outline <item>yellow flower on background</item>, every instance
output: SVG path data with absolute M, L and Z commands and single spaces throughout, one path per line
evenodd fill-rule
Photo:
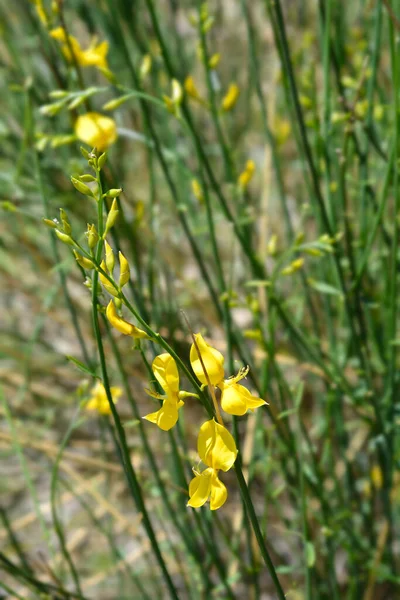
M 205 342 L 205 341 L 201 334 L 195 334 L 194 337 L 210 381 L 212 385 L 217 386 L 220 384 L 224 377 L 224 358 L 220 352 Z M 192 344 L 190 352 L 190 360 L 192 368 L 196 376 L 203 385 L 209 385 L 203 369 L 195 344 Z
M 85 407 L 89 411 L 96 411 L 100 414 L 104 415 L 111 414 L 111 409 L 107 397 L 106 391 L 103 384 L 99 382 L 97 382 L 91 391 L 91 395 Z M 110 389 L 113 402 L 116 404 L 119 398 L 123 393 L 121 387 L 111 387 Z
M 136 339 L 150 339 L 146 332 L 140 329 L 131 323 L 125 320 L 117 314 L 117 311 L 113 300 L 110 300 L 106 310 L 106 316 L 111 325 L 116 329 L 125 335 L 129 335 Z
M 45 10 L 43 4 L 43 0 L 31 0 L 34 5 L 38 16 L 43 25 L 47 26 L 48 24 L 48 18 Z
M 219 480 L 217 471 L 211 468 L 208 468 L 201 473 L 194 471 L 195 476 L 191 481 L 189 485 L 189 494 L 190 498 L 187 505 L 194 508 L 198 508 L 202 506 L 210 499 L 210 510 L 216 510 L 224 504 L 227 498 L 227 490 L 225 485 Z
M 235 376 L 223 381 L 219 386 L 221 390 L 221 406 L 224 411 L 231 415 L 242 416 L 249 410 L 253 411 L 257 408 L 266 404 L 266 402 L 255 396 L 246 388 L 237 383 L 247 375 L 249 368 L 248 368 L 243 369 Z
M 96 149 L 102 151 L 115 142 L 117 138 L 117 130 L 115 121 L 109 117 L 107 117 L 95 112 L 90 112 L 78 117 L 75 123 L 75 134 L 79 140 Z
M 198 453 L 203 463 L 213 469 L 227 471 L 232 467 L 236 459 L 238 453 L 234 439 L 230 432 L 222 425 L 212 419 L 203 423 L 200 429 L 198 437 Z
M 241 379 L 245 378 L 249 371 L 248 367 L 240 370 L 236 376 L 225 379 L 224 364 L 224 358 L 220 352 L 205 342 L 201 334 L 195 334 L 195 340 L 211 384 L 221 390 L 221 405 L 224 411 L 231 415 L 242 416 L 249 410 L 254 411 L 254 409 L 267 404 L 264 400 L 252 395 L 244 386 L 238 383 Z M 196 376 L 203 385 L 209 385 L 203 369 L 195 344 L 191 344 L 190 359 L 192 368 Z
M 225 95 L 222 100 L 221 107 L 223 111 L 228 111 L 232 110 L 235 106 L 237 102 L 240 92 L 239 86 L 235 83 L 231 83 Z
M 107 69 L 108 67 L 106 58 L 109 50 L 109 45 L 107 41 L 104 41 L 98 44 L 96 38 L 93 39 L 89 47 L 85 50 L 83 50 L 78 41 L 73 35 L 66 35 L 65 31 L 61 26 L 49 32 L 51 36 L 62 44 L 62 51 L 64 55 L 69 62 L 73 60 L 70 49 L 71 48 L 76 61 L 82 66 L 94 66 L 100 68 Z
M 246 163 L 245 168 L 238 178 L 238 183 L 240 187 L 244 190 L 246 190 L 249 183 L 253 177 L 255 170 L 255 164 L 253 160 L 248 160 Z
M 145 390 L 149 395 L 163 401 L 162 407 L 157 411 L 142 417 L 155 424 L 162 430 L 167 431 L 171 429 L 176 423 L 178 419 L 178 411 L 184 404 L 181 398 L 192 394 L 179 391 L 179 375 L 176 363 L 173 357 L 167 353 L 163 353 L 155 358 L 152 364 L 152 369 L 157 381 L 164 392 L 164 396 L 149 390 Z
M 238 453 L 234 439 L 228 430 L 213 419 L 211 419 L 203 424 L 200 429 L 198 437 L 198 453 L 203 463 L 208 467 L 201 473 L 195 470 L 193 470 L 195 476 L 191 481 L 189 485 L 189 494 L 190 498 L 187 505 L 195 508 L 202 507 L 210 498 L 210 509 L 215 510 L 221 507 L 225 502 L 227 498 L 227 490 L 224 484 L 218 479 L 218 470 L 228 471 L 233 465 L 236 459 Z

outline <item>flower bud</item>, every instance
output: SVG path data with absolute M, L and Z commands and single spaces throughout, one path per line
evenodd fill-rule
M 105 243 L 105 261 L 107 268 L 108 272 L 112 275 L 114 269 L 115 263 L 115 257 L 113 251 L 111 247 L 105 239 L 104 245 Z
M 89 186 L 88 186 L 74 177 L 71 177 L 71 181 L 77 191 L 78 191 L 83 194 L 89 196 L 94 197 L 93 193 Z
M 119 285 L 121 289 L 125 284 L 127 284 L 130 278 L 130 269 L 129 264 L 127 260 L 121 252 L 119 252 L 120 274 L 119 281 Z
M 81 255 L 75 250 L 73 250 L 73 253 L 78 264 L 83 268 L 87 270 L 90 270 L 94 268 L 94 263 L 89 259 Z
M 88 223 L 88 228 L 86 234 L 88 242 L 89 249 L 93 250 L 97 244 L 99 240 L 99 236 L 96 229 L 94 224 L 90 225 Z
M 104 235 L 105 237 L 115 223 L 119 213 L 117 201 L 118 200 L 114 199 L 111 206 L 109 213 L 108 212 L 105 228 Z

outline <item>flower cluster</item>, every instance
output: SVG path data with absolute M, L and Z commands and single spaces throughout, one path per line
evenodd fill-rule
M 193 469 L 194 476 L 189 486 L 189 506 L 196 508 L 201 507 L 210 499 L 210 509 L 215 510 L 221 507 L 227 499 L 227 488 L 219 479 L 219 471 L 228 471 L 234 464 L 238 453 L 234 439 L 229 431 L 223 424 L 218 407 L 215 407 L 218 422 L 213 418 L 203 423 L 199 430 L 197 448 L 200 460 L 206 466 L 205 470 Z M 193 371 L 203 387 L 209 386 L 211 395 L 215 401 L 215 387 L 221 391 L 221 406 L 224 411 L 232 415 L 243 415 L 248 411 L 266 404 L 266 402 L 252 395 L 248 389 L 238 383 L 249 371 L 248 367 L 241 369 L 236 376 L 225 379 L 224 358 L 220 352 L 205 342 L 201 334 L 195 334 L 190 353 L 190 360 Z M 189 396 L 199 397 L 189 392 L 179 391 L 179 375 L 177 365 L 173 357 L 166 352 L 155 358 L 152 365 L 153 374 L 165 395 L 146 390 L 148 394 L 162 401 L 162 406 L 158 411 L 145 416 L 145 419 L 156 424 L 164 431 L 170 430 L 177 423 L 179 410 L 184 404 L 183 399 Z

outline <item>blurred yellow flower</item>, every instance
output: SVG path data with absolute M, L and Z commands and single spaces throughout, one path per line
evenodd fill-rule
M 48 24 L 48 18 L 45 10 L 43 4 L 43 0 L 31 0 L 34 5 L 38 16 L 43 25 L 47 26 Z
M 110 300 L 106 310 L 106 314 L 107 318 L 112 326 L 119 331 L 125 335 L 129 335 L 136 339 L 148 339 L 149 337 L 145 332 L 129 322 L 125 320 L 117 314 L 116 308 L 113 300 Z
M 219 480 L 217 471 L 211 468 L 208 468 L 201 473 L 194 471 L 195 476 L 191 481 L 189 485 L 189 494 L 190 498 L 187 505 L 194 508 L 198 508 L 202 506 L 210 499 L 210 510 L 216 510 L 222 506 L 225 502 L 227 497 L 227 490 L 225 485 Z
M 155 358 L 152 364 L 152 370 L 160 386 L 163 390 L 165 395 L 161 395 L 149 390 L 145 390 L 149 395 L 163 401 L 162 407 L 157 411 L 142 417 L 155 424 L 162 430 L 167 431 L 171 429 L 176 423 L 178 419 L 178 410 L 185 404 L 179 397 L 189 395 L 185 392 L 179 392 L 179 375 L 176 363 L 173 357 L 167 353 L 163 353 Z
M 248 367 L 241 369 L 237 375 L 228 379 L 224 379 L 225 375 L 224 368 L 224 358 L 220 352 L 206 343 L 201 334 L 195 334 L 196 345 L 192 343 L 190 354 L 190 359 L 192 368 L 196 376 L 203 385 L 210 384 L 217 387 L 221 390 L 221 405 L 224 411 L 230 414 L 238 416 L 244 415 L 249 410 L 253 411 L 254 409 L 267 404 L 265 401 L 252 395 L 246 388 L 238 383 L 241 379 L 245 378 L 249 371 Z M 198 352 L 200 352 L 201 358 L 210 381 L 208 383 Z
M 117 130 L 115 121 L 112 119 L 95 112 L 90 112 L 78 117 L 75 123 L 75 134 L 79 140 L 96 149 L 102 151 L 115 142 L 117 138 Z
M 91 391 L 91 396 L 86 404 L 85 409 L 89 411 L 96 411 L 100 414 L 104 415 L 111 414 L 111 409 L 107 397 L 106 391 L 103 384 L 99 382 L 97 382 Z M 113 402 L 116 404 L 118 400 L 123 393 L 121 387 L 111 387 L 110 389 Z
M 245 168 L 238 178 L 238 183 L 241 189 L 244 191 L 246 190 L 249 183 L 253 177 L 255 170 L 255 164 L 253 160 L 248 160 L 246 163 Z
M 64 55 L 69 62 L 72 62 L 71 49 L 77 63 L 82 66 L 94 66 L 100 68 L 107 69 L 108 67 L 106 58 L 109 50 L 109 45 L 107 41 L 104 41 L 98 44 L 96 38 L 93 38 L 89 47 L 84 51 L 75 37 L 71 35 L 67 35 L 65 31 L 61 26 L 49 32 L 51 36 L 62 44 L 62 51 Z
M 229 111 L 233 109 L 237 102 L 240 93 L 240 89 L 236 83 L 231 83 L 226 94 L 225 95 L 222 100 L 221 107 L 223 111 Z

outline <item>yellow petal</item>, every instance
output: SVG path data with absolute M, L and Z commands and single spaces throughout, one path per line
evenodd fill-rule
M 195 334 L 195 338 L 199 351 L 210 381 L 212 385 L 216 386 L 222 382 L 224 378 L 224 358 L 220 352 L 207 344 L 201 334 Z M 192 344 L 190 352 L 190 361 L 194 372 L 201 383 L 206 385 L 208 384 L 195 344 Z
M 164 353 L 157 356 L 152 363 L 152 369 L 157 380 L 160 385 L 165 392 L 172 392 L 177 394 L 179 390 L 179 376 L 176 363 L 173 357 L 169 353 Z
M 236 83 L 230 83 L 229 87 L 225 96 L 223 97 L 221 106 L 223 111 L 229 111 L 233 109 L 237 102 L 240 93 L 240 89 Z
M 138 339 L 148 338 L 148 335 L 142 330 L 120 317 L 117 313 L 115 305 L 111 299 L 106 310 L 106 314 L 107 318 L 112 326 L 123 334 L 131 336 Z
M 244 415 L 248 409 L 252 410 L 266 404 L 266 402 L 252 395 L 246 387 L 236 383 L 230 383 L 228 379 L 225 383 L 222 389 L 221 404 L 222 409 L 229 414 L 239 416 Z
M 167 400 L 165 400 L 161 408 L 156 412 L 147 415 L 143 417 L 145 419 L 151 422 L 156 424 L 161 430 L 167 431 L 171 429 L 176 423 L 178 419 L 178 407 L 176 403 L 170 402 Z
M 58 40 L 56 41 L 66 42 L 66 36 L 65 31 L 61 26 L 50 31 L 50 35 L 52 38 Z
M 117 138 L 117 130 L 115 121 L 110 118 L 94 112 L 90 112 L 78 117 L 75 123 L 75 133 L 79 140 L 100 151 L 104 150 L 113 143 L 114 143 Z
M 190 498 L 187 505 L 194 508 L 198 508 L 204 505 L 208 499 L 211 491 L 211 485 L 212 469 L 207 469 L 200 474 L 195 474 L 195 477 L 191 481 L 189 485 L 189 494 Z
M 206 466 L 219 470 L 228 471 L 233 465 L 236 459 L 237 451 L 234 439 L 228 430 L 223 426 L 219 424 L 213 419 L 206 422 L 201 426 L 198 437 L 198 452 L 201 459 Z
M 106 57 L 108 52 L 109 46 L 108 41 L 104 41 L 96 46 L 92 46 L 85 50 L 80 52 L 79 61 L 80 66 L 95 66 L 101 68 L 107 68 L 107 62 Z
M 214 473 L 211 479 L 210 507 L 211 510 L 216 510 L 220 508 L 225 502 L 227 498 L 227 489 L 225 485 L 219 480 L 217 473 Z

